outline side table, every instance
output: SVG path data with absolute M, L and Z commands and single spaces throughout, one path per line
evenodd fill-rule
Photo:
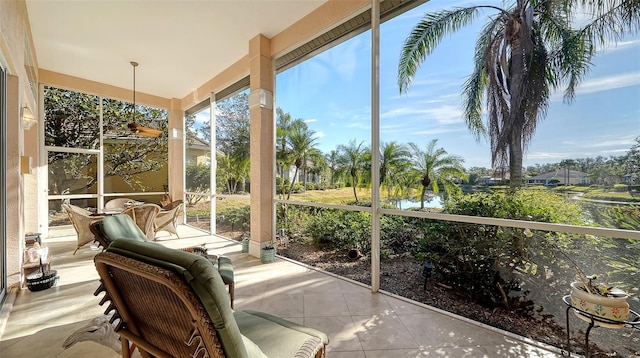
M 578 314 L 585 318 L 590 322 L 585 334 L 585 358 L 589 358 L 589 336 L 591 329 L 595 326 L 599 326 L 607 328 L 605 325 L 620 325 L 626 327 L 640 330 L 640 314 L 632 310 L 629 311 L 629 321 L 618 321 L 598 316 L 580 309 L 572 305 L 571 299 L 571 295 L 567 295 L 562 298 L 563 302 L 567 305 L 566 314 L 567 338 L 567 351 L 570 358 L 571 354 L 570 332 L 569 317 L 569 311 L 572 309 Z

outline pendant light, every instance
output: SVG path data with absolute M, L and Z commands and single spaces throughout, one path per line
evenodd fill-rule
M 154 138 L 159 136 L 163 132 L 157 129 L 146 127 L 139 125 L 136 121 L 136 91 L 135 87 L 136 83 L 135 76 L 135 70 L 139 63 L 132 61 L 130 63 L 133 68 L 133 103 L 131 117 L 131 122 L 127 126 L 134 135 Z

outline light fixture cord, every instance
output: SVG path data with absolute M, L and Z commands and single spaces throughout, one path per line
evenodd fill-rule
M 135 116 L 136 108 L 135 110 L 136 102 L 136 67 L 139 66 L 137 62 L 131 61 L 133 62 L 130 62 L 133 67 L 133 98 L 132 117 L 132 123 L 135 123 Z

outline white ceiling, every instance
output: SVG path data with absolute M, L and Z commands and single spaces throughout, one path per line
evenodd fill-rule
M 129 61 L 137 61 L 139 65 L 136 70 L 136 91 L 169 98 L 182 98 L 248 53 L 248 41 L 259 34 L 272 37 L 321 5 L 328 0 L 237 0 L 233 1 L 211 0 L 139 0 L 135 1 L 115 0 L 26 0 L 37 60 L 39 68 L 130 89 L 133 85 L 133 71 Z

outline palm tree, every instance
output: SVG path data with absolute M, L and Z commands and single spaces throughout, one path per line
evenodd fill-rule
M 409 143 L 413 156 L 413 160 L 414 168 L 421 172 L 420 184 L 422 185 L 421 200 L 421 209 L 423 209 L 426 192 L 429 187 L 435 194 L 439 194 L 439 186 L 440 184 L 448 195 L 461 191 L 459 187 L 453 182 L 454 178 L 468 179 L 463 167 L 464 159 L 458 156 L 450 155 L 442 148 L 437 148 L 437 139 L 433 139 L 428 144 L 424 152 L 416 143 Z
M 394 173 L 408 163 L 408 159 L 410 156 L 409 150 L 405 146 L 394 141 L 386 143 L 382 143 L 380 150 L 380 185 L 385 184 L 391 184 Z
M 294 175 L 291 181 L 290 188 L 286 199 L 289 200 L 291 192 L 292 191 L 300 168 L 306 169 L 306 162 L 310 155 L 315 151 L 317 151 L 316 145 L 317 137 L 315 137 L 315 131 L 308 129 L 306 125 L 298 125 L 294 126 L 289 134 L 289 145 L 292 158 L 295 158 L 295 170 Z M 306 174 L 305 176 L 305 183 L 306 181 Z
M 589 69 L 590 62 L 598 46 L 604 46 L 608 40 L 618 41 L 627 27 L 629 32 L 637 31 L 640 26 L 640 0 L 615 0 L 610 1 L 594 0 L 517 0 L 510 8 L 492 6 L 475 6 L 426 14 L 414 28 L 403 44 L 398 71 L 398 82 L 401 93 L 406 92 L 419 66 L 444 37 L 471 23 L 482 9 L 496 11 L 495 15 L 489 17 L 477 40 L 474 70 L 464 85 L 466 123 L 478 141 L 488 134 L 491 145 L 492 164 L 495 168 L 509 164 L 511 187 L 518 187 L 523 184 L 522 165 L 523 153 L 534 134 L 537 124 L 546 114 L 551 90 L 565 85 L 565 102 L 572 102 L 576 88 Z M 590 13 L 594 20 L 578 30 L 571 28 L 573 8 L 576 4 Z M 482 102 L 486 102 L 487 114 L 486 127 L 482 119 Z
M 279 106 L 276 111 L 276 158 L 277 166 L 279 170 L 279 174 L 282 178 L 284 175 L 284 169 L 285 165 L 289 163 L 287 147 L 287 139 L 291 124 L 292 120 L 290 113 L 285 113 Z
M 356 204 L 358 203 L 356 188 L 359 181 L 359 176 L 369 163 L 369 149 L 365 146 L 363 141 L 356 145 L 355 139 L 350 141 L 348 145 L 340 145 L 336 148 L 340 154 L 339 159 L 340 167 L 351 176 L 354 196 Z
M 334 183 L 335 177 L 339 172 L 339 164 L 338 162 L 339 158 L 339 154 L 337 150 L 332 150 L 327 154 L 325 156 L 325 161 L 327 164 L 330 176 L 330 187 L 332 188 L 334 187 Z
M 291 114 L 287 112 L 286 114 L 282 109 L 278 107 L 276 113 L 277 113 L 276 134 L 276 158 L 277 164 L 280 170 L 280 175 L 284 177 L 284 168 L 293 163 L 294 157 L 292 160 L 289 145 L 289 138 L 292 132 L 296 130 L 296 128 L 301 127 L 304 129 L 308 128 L 307 124 L 300 118 L 292 119 Z
M 406 145 L 393 142 L 382 143 L 380 149 L 380 186 L 385 186 L 389 198 L 404 198 L 403 194 L 407 193 L 408 188 L 403 188 L 405 181 L 402 179 L 409 177 L 408 172 L 411 166 L 410 159 L 411 155 Z
M 325 157 L 321 151 L 316 148 L 312 148 L 308 154 L 308 158 L 312 165 L 311 167 L 307 168 L 307 173 L 311 175 L 311 176 L 316 182 L 320 178 L 322 178 L 322 174 L 325 173 L 328 168 L 328 165 L 326 161 Z M 306 191 L 306 184 L 305 189 Z

